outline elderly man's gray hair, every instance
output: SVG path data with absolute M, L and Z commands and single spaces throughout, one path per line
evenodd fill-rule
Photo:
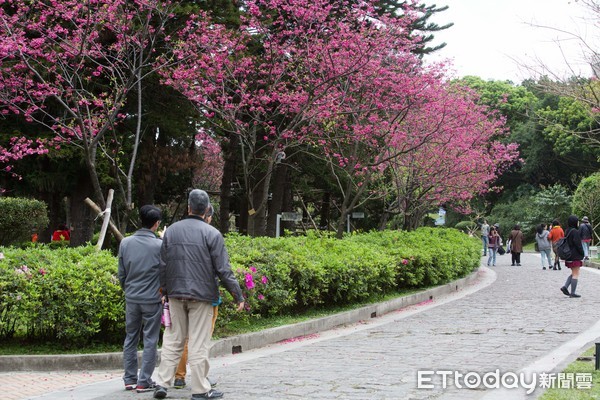
M 203 190 L 195 189 L 190 192 L 188 199 L 188 205 L 192 214 L 199 215 L 204 215 L 207 209 L 210 204 L 210 200 L 208 194 Z

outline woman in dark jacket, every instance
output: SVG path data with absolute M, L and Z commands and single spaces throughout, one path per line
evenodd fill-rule
M 520 229 L 520 225 L 515 225 L 508 238 L 511 243 L 510 247 L 512 263 L 511 266 L 521 266 L 521 254 L 523 251 L 523 234 Z
M 568 227 L 566 233 L 567 241 L 571 251 L 571 256 L 565 262 L 566 267 L 571 270 L 571 274 L 568 278 L 565 284 L 561 289 L 564 294 L 573 298 L 577 298 L 582 297 L 576 293 L 580 268 L 583 264 L 584 252 L 580 235 L 578 229 L 578 217 L 572 214 L 568 219 Z M 569 287 L 570 286 L 571 290 L 569 293 Z

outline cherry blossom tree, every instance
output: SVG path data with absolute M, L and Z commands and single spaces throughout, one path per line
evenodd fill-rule
M 413 19 L 408 9 L 403 19 L 373 18 L 373 9 L 367 2 L 355 3 L 342 0 L 253 0 L 245 3 L 246 15 L 239 30 L 231 33 L 202 16 L 190 20 L 181 41 L 176 42 L 174 53 L 180 62 L 165 75 L 165 83 L 177 88 L 195 103 L 221 133 L 239 144 L 243 181 L 248 205 L 249 233 L 255 235 L 265 234 L 268 195 L 273 171 L 282 153 L 292 154 L 298 146 L 304 146 L 322 125 L 316 122 L 330 120 L 358 103 L 349 95 L 352 79 L 364 81 L 375 76 L 390 55 L 407 61 L 407 69 L 414 65 L 415 56 L 410 53 L 419 39 L 410 39 L 402 34 Z
M 452 206 L 459 211 L 468 212 L 468 201 L 493 189 L 493 183 L 501 173 L 518 159 L 517 144 L 503 144 L 499 139 L 508 134 L 504 119 L 484 106 L 478 105 L 472 92 L 457 85 L 452 86 L 441 82 L 432 88 L 427 101 L 422 103 L 414 115 L 406 118 L 404 126 L 409 136 L 427 131 L 436 132 L 423 145 L 390 160 L 390 170 L 394 180 L 395 194 L 386 212 L 401 215 L 404 229 L 415 229 L 429 210 L 440 205 Z
M 54 143 L 79 147 L 88 170 L 96 199 L 103 208 L 105 189 L 102 185 L 98 169 L 98 154 L 110 148 L 110 142 L 123 140 L 116 128 L 125 116 L 121 111 L 130 94 L 137 92 L 137 99 L 141 101 L 142 80 L 156 69 L 156 51 L 160 41 L 169 41 L 164 29 L 172 7 L 169 2 L 155 0 L 49 0 L 35 1 L 21 0 L 3 0 L 0 5 L 0 106 L 2 114 L 14 113 L 54 134 Z M 131 208 L 132 178 L 141 131 L 139 122 L 131 152 L 125 159 L 127 165 L 121 165 L 115 157 L 111 158 L 116 170 L 124 178 L 121 190 L 127 207 Z M 138 113 L 134 116 L 140 123 L 142 116 L 142 104 L 138 103 Z M 110 156 L 110 150 L 104 154 Z
M 419 114 L 421 104 L 430 100 L 426 95 L 429 89 L 438 79 L 439 70 L 425 70 L 415 58 L 411 64 L 403 57 L 401 64 L 395 56 L 390 56 L 386 61 L 366 74 L 362 74 L 362 80 L 355 79 L 351 82 L 344 81 L 342 85 L 348 89 L 346 96 L 350 99 L 344 103 L 345 109 L 333 118 L 323 121 L 323 128 L 321 134 L 316 136 L 313 142 L 320 151 L 315 153 L 325 159 L 332 175 L 337 183 L 341 202 L 338 206 L 340 215 L 336 229 L 338 237 L 342 237 L 347 216 L 354 210 L 367 202 L 384 196 L 385 192 L 378 188 L 391 161 L 400 156 L 416 149 L 434 138 L 438 131 L 425 129 L 409 132 L 406 128 L 407 118 L 416 118 Z
M 23 137 L 10 137 L 8 147 L 0 146 L 0 171 L 7 173 L 16 178 L 20 179 L 20 176 L 13 171 L 13 162 L 20 160 L 30 155 L 41 154 L 45 154 L 49 151 L 44 140 L 38 139 L 34 140 Z M 0 188 L 0 193 L 2 193 L 4 189 Z

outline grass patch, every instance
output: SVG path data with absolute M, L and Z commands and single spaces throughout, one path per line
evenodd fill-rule
M 292 324 L 328 316 L 343 312 L 352 310 L 372 304 L 410 295 L 428 289 L 426 288 L 407 290 L 386 295 L 373 296 L 369 301 L 357 304 L 324 308 L 311 310 L 300 315 L 287 315 L 264 318 L 250 322 L 237 320 L 227 325 L 226 330 L 219 336 L 212 339 L 219 339 L 225 337 L 239 335 Z M 91 354 L 109 352 L 122 352 L 122 344 L 96 343 L 89 346 L 66 349 L 58 347 L 56 344 L 48 343 L 41 343 L 29 342 L 25 340 L 13 339 L 0 342 L 0 355 L 30 355 L 65 354 Z
M 108 352 L 122 352 L 122 344 L 99 343 L 95 343 L 85 347 L 67 348 L 63 348 L 57 347 L 56 343 L 38 343 L 28 342 L 25 340 L 15 339 L 0 341 L 0 355 L 37 355 L 60 354 L 92 354 Z
M 535 243 L 533 242 L 529 243 L 527 243 L 523 245 L 523 251 L 526 252 L 536 252 L 535 249 Z
M 600 399 L 600 371 L 596 371 L 594 358 L 595 350 L 595 346 L 589 349 L 582 354 L 582 357 L 590 357 L 592 361 L 583 361 L 577 360 L 570 364 L 563 372 L 576 374 L 585 373 L 591 374 L 592 380 L 591 389 L 581 389 L 576 387 L 567 389 L 557 388 L 549 388 L 538 400 L 581 400 Z

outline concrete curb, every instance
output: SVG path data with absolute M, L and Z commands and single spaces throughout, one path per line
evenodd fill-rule
M 360 321 L 378 317 L 393 311 L 434 299 L 440 296 L 460 290 L 475 280 L 478 275 L 478 269 L 467 277 L 439 286 L 406 296 L 329 316 L 293 324 L 221 339 L 214 342 L 210 352 L 211 357 L 215 357 L 259 348 L 285 340 L 313 334 L 324 331 L 343 325 L 352 324 Z M 122 353 L 79 354 L 71 355 L 34 355 L 0 356 L 0 372 L 74 370 L 109 370 L 122 368 Z M 141 351 L 138 356 L 141 357 Z
M 592 268 L 600 269 L 600 262 L 596 261 L 591 261 L 591 260 L 586 263 L 584 263 L 584 267 L 585 266 Z

